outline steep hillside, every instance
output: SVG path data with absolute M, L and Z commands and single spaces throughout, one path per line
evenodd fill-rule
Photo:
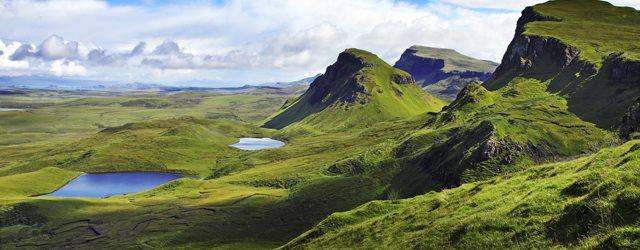
M 622 126 L 621 121 L 627 110 L 640 96 L 640 48 L 638 44 L 640 37 L 640 12 L 634 9 L 616 7 L 606 2 L 594 0 L 558 0 L 526 8 L 518 22 L 516 34 L 494 75 L 485 85 L 490 90 L 498 89 L 506 85 L 516 77 L 523 77 L 538 80 L 543 83 L 548 92 L 559 94 L 568 100 L 569 110 L 585 120 L 593 122 L 602 128 L 614 129 Z
M 406 72 L 393 68 L 375 55 L 363 50 L 349 49 L 339 55 L 336 63 L 328 67 L 325 73 L 314 80 L 309 89 L 301 96 L 295 100 L 285 103 L 282 110 L 263 125 L 269 128 L 283 128 L 294 124 L 298 127 L 308 127 L 319 130 L 337 130 L 356 127 L 365 127 L 378 122 L 410 117 L 422 113 L 433 111 L 439 111 L 443 105 L 442 101 L 423 92 L 414 82 L 413 78 Z
M 596 154 L 566 162 L 542 165 L 520 172 L 481 182 L 469 183 L 454 189 L 431 193 L 404 200 L 374 201 L 347 212 L 333 214 L 315 227 L 286 245 L 284 249 L 371 248 L 415 249 L 505 249 L 522 248 L 545 249 L 549 248 L 624 249 L 639 249 L 640 219 L 640 141 L 635 140 L 614 148 L 605 149 Z
M 328 172 L 347 176 L 370 175 L 386 176 L 390 183 L 385 192 L 388 201 L 374 201 L 348 212 L 334 214 L 283 248 L 450 248 L 459 249 L 532 248 L 639 248 L 638 173 L 640 169 L 640 141 L 632 140 L 620 146 L 598 150 L 604 146 L 620 145 L 614 133 L 601 128 L 618 129 L 623 137 L 637 138 L 640 118 L 638 51 L 638 11 L 630 8 L 619 8 L 597 0 L 557 0 L 525 9 L 519 21 L 515 37 L 494 75 L 482 85 L 470 84 L 461 91 L 456 100 L 426 121 L 422 128 L 404 137 L 385 159 L 362 165 L 358 158 L 370 159 L 375 157 L 362 156 L 329 167 Z M 397 198 L 419 196 L 402 201 Z
M 560 97 L 547 93 L 538 81 L 522 78 L 511 83 L 500 91 L 490 92 L 478 84 L 470 84 L 461 91 L 457 99 L 438 114 L 426 117 L 421 129 L 408 132 L 386 156 L 376 164 L 365 164 L 361 161 L 340 162 L 328 168 L 332 173 L 347 176 L 358 175 L 386 176 L 388 185 L 386 192 L 402 197 L 409 197 L 430 191 L 456 187 L 464 183 L 481 180 L 508 173 L 522 170 L 537 164 L 556 161 L 596 151 L 601 147 L 611 145 L 616 142 L 615 136 L 610 132 L 597 128 L 594 124 L 582 121 L 574 114 L 567 111 L 566 101 Z
M 451 101 L 455 98 L 459 91 L 470 82 L 475 81 L 483 82 L 489 79 L 492 73 L 498 65 L 497 63 L 477 59 L 461 54 L 454 50 L 413 45 L 402 54 L 400 59 L 395 63 L 394 67 L 401 69 L 411 74 L 419 85 L 432 94 L 443 99 Z

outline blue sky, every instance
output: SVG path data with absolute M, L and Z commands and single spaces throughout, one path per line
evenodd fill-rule
M 519 13 L 525 6 L 537 3 L 542 0 L 452 0 L 406 1 L 384 0 L 296 0 L 173 1 L 149 0 L 126 1 L 122 0 L 64 0 L 48 1 L 26 0 L 0 2 L 0 71 L 0 75 L 50 75 L 97 80 L 125 82 L 141 81 L 174 85 L 197 84 L 204 86 L 229 86 L 252 83 L 295 80 L 321 73 L 344 49 L 354 47 L 371 51 L 392 64 L 406 48 L 414 44 L 450 48 L 477 58 L 499 61 L 513 35 Z M 640 6 L 640 1 L 632 0 L 615 0 L 616 4 Z

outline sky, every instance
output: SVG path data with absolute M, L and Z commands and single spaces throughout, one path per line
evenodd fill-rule
M 30 0 L 0 0 L 0 57 L 0 76 L 46 75 L 103 81 L 160 83 L 169 85 L 226 86 L 236 86 L 241 84 L 296 80 L 323 72 L 326 67 L 335 61 L 341 51 L 353 47 L 371 51 L 392 65 L 406 48 L 416 45 L 450 48 L 474 57 L 499 62 L 513 35 L 516 23 L 522 9 L 542 0 L 313 0 L 198 0 L 192 1 L 146 0 L 125 1 L 71 0 L 50 1 Z M 612 0 L 613 4 L 640 8 L 640 0 Z

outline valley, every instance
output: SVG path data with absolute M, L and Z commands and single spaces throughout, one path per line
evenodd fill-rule
M 335 55 L 335 61 L 306 88 L 286 84 L 237 92 L 203 90 L 112 92 L 93 90 L 22 89 L 0 93 L 0 140 L 0 249 L 82 248 L 329 249 L 478 249 L 551 248 L 624 249 L 640 247 L 640 135 L 638 45 L 640 11 L 595 0 L 556 0 L 526 8 L 518 21 L 516 31 L 500 65 L 468 57 L 452 50 L 411 46 L 394 66 L 367 50 L 349 48 Z M 107 173 L 160 173 L 173 176 L 145 191 L 124 194 L 69 197 L 47 195 L 83 176 Z M 594 29 L 603 33 L 597 40 L 589 38 Z

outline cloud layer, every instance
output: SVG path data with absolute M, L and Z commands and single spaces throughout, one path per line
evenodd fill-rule
M 372 51 L 392 64 L 406 47 L 416 44 L 453 48 L 463 53 L 483 59 L 498 61 L 511 38 L 521 9 L 540 0 L 513 1 L 509 0 L 434 0 L 422 5 L 390 0 L 341 0 L 321 1 L 251 0 L 181 3 L 166 5 L 114 5 L 101 1 L 28 1 L 7 1 L 0 2 L 0 74 L 48 74 L 80 76 L 95 79 L 123 81 L 150 81 L 168 83 L 177 83 L 193 80 L 216 82 L 259 82 L 297 79 L 320 72 L 335 59 L 339 52 L 352 46 Z M 637 1 L 617 0 L 621 5 L 640 5 Z

